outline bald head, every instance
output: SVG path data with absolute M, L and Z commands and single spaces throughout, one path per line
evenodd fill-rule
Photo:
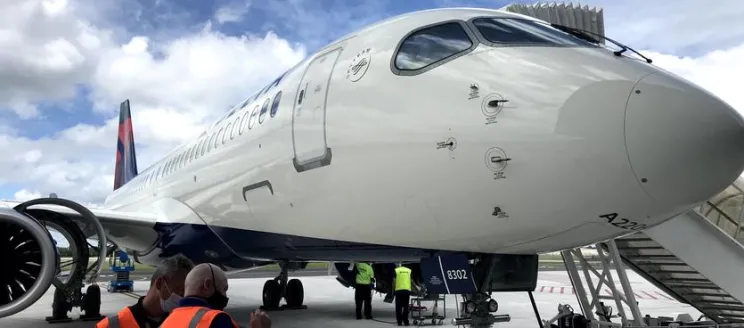
M 185 281 L 185 297 L 194 296 L 204 298 L 208 298 L 216 291 L 225 296 L 228 288 L 228 280 L 223 270 L 212 264 L 204 263 L 196 266 L 187 274 Z

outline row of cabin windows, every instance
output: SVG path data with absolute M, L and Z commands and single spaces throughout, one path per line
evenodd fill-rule
M 248 98 L 238 106 L 234 106 L 228 113 L 226 116 L 215 122 L 215 126 L 220 124 L 224 119 L 229 119 L 233 116 L 236 111 L 241 110 L 251 103 L 255 101 L 263 95 L 267 93 L 273 89 L 278 86 L 282 79 L 295 69 L 299 64 L 289 69 L 273 81 L 267 85 L 255 94 Z M 270 116 L 274 117 L 275 113 Z
M 461 23 L 453 21 L 423 28 L 412 33 L 401 43 L 395 58 L 395 67 L 402 71 L 413 71 L 420 70 L 473 48 L 474 42 Z M 510 18 L 479 18 L 472 20 L 471 26 L 478 31 L 484 40 L 493 44 L 505 45 L 575 46 L 596 47 L 594 44 L 540 22 L 526 19 Z
M 157 170 L 136 182 L 134 186 L 135 190 L 140 190 L 150 185 L 153 181 L 172 173 L 186 165 L 192 161 L 206 154 L 242 134 L 246 131 L 246 127 L 249 131 L 254 127 L 256 123 L 261 124 L 266 120 L 266 114 L 272 118 L 276 116 L 281 101 L 282 91 L 278 91 L 276 95 L 272 98 L 267 98 L 262 105 L 256 105 L 251 111 L 245 111 L 243 115 L 235 118 L 219 129 L 217 132 L 202 138 L 196 143 L 186 150 L 182 152 L 168 161 L 163 165 L 159 166 Z M 243 102 L 241 109 L 245 108 L 249 102 Z

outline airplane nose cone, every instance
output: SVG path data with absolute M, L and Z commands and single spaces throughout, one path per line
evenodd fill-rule
M 708 199 L 731 184 L 744 171 L 744 120 L 733 108 L 708 92 L 682 79 L 663 73 L 655 73 L 642 78 L 631 92 L 626 109 L 625 132 L 626 144 L 629 160 L 636 177 L 644 190 L 658 205 L 680 207 L 693 205 Z

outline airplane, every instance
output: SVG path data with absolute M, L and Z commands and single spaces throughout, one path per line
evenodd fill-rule
M 0 293 L 0 318 L 15 314 L 37 301 L 58 274 L 60 259 L 41 223 L 58 222 L 80 240 L 97 236 L 102 255 L 109 241 L 133 255 L 138 262 L 155 265 L 165 257 L 181 253 L 197 263 L 212 262 L 232 272 L 279 262 L 282 273 L 267 281 L 262 292 L 265 307 L 276 308 L 283 297 L 290 309 L 304 306 L 302 281 L 289 278 L 289 271 L 304 269 L 309 261 L 334 261 L 342 285 L 353 286 L 353 263 L 370 262 L 375 266 L 378 292 L 390 292 L 391 264 L 406 263 L 415 270 L 416 283 L 428 288 L 466 295 L 472 324 L 494 320 L 498 304 L 484 292 L 535 289 L 538 253 L 579 247 L 637 232 L 661 223 L 701 203 L 729 186 L 744 170 L 744 120 L 731 106 L 702 88 L 622 49 L 614 51 L 588 34 L 515 13 L 480 8 L 448 8 L 412 12 L 378 22 L 329 43 L 233 107 L 197 138 L 182 144 L 147 169 L 138 172 L 129 99 L 121 104 L 114 187 L 101 208 L 88 208 L 60 197 L 39 198 L 25 203 L 7 201 L 0 214 L 0 235 L 31 241 L 28 259 L 9 242 L 0 251 L 14 253 L 14 260 L 6 262 L 4 282 L 12 293 Z M 75 305 L 95 315 L 100 304 L 100 293 L 93 284 Z M 71 274 L 80 282 L 87 271 L 83 268 Z M 433 260 L 438 274 L 425 274 Z M 35 281 L 13 278 L 32 275 Z

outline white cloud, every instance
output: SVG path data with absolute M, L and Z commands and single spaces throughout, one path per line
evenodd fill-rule
M 741 87 L 744 83 L 744 41 L 740 45 L 724 50 L 717 50 L 698 57 L 681 57 L 651 52 L 644 52 L 644 54 L 654 60 L 654 64 L 686 78 L 711 92 L 725 101 L 744 115 L 744 95 Z
M 13 197 L 21 199 L 57 192 L 58 196 L 88 202 L 100 202 L 112 188 L 119 103 L 125 99 L 131 101 L 139 168 L 143 169 L 178 143 L 199 133 L 213 119 L 223 114 L 228 107 L 249 96 L 305 56 L 305 48 L 289 43 L 272 32 L 262 36 L 231 37 L 212 30 L 209 22 L 200 32 L 157 44 L 145 36 L 130 36 L 125 43 L 116 45 L 107 36 L 112 32 L 89 25 L 75 10 L 75 6 L 64 1 L 50 2 L 32 2 L 22 6 L 19 0 L 17 5 L 26 9 L 16 9 L 13 20 L 0 20 L 0 50 L 9 45 L 18 47 L 15 53 L 0 52 L 0 85 L 12 86 L 16 92 L 7 92 L 0 87 L 0 105 L 14 103 L 17 113 L 25 106 L 35 107 L 39 100 L 52 100 L 70 96 L 76 83 L 82 83 L 89 87 L 96 112 L 109 118 L 104 125 L 79 124 L 48 137 L 36 140 L 20 137 L 10 128 L 0 128 L 0 169 L 3 173 L 0 183 L 24 186 Z M 8 15 L 7 5 L 0 4 L 0 18 Z M 19 47 L 33 36 L 41 40 Z M 38 29 L 27 32 L 21 27 L 36 25 Z M 78 113 L 85 113 L 85 109 L 77 109 Z
M 197 34 L 175 40 L 160 46 L 161 58 L 156 59 L 149 49 L 148 38 L 137 37 L 122 47 L 109 50 L 103 55 L 92 82 L 95 86 L 94 97 L 97 110 L 110 111 L 119 108 L 114 106 L 126 97 L 132 99 L 134 109 L 139 112 L 142 108 L 171 106 L 174 114 L 179 112 L 194 115 L 196 120 L 221 114 L 229 106 L 248 96 L 258 88 L 306 56 L 304 48 L 292 45 L 272 32 L 262 37 L 251 36 L 231 37 L 214 31 L 208 26 Z
M 232 22 L 237 22 L 241 21 L 243 17 L 248 11 L 250 7 L 250 2 L 239 2 L 223 6 L 219 8 L 215 11 L 214 18 L 219 24 L 227 23 Z
M 95 65 L 97 53 L 108 40 L 108 34 L 92 26 L 86 21 L 76 16 L 77 7 L 64 0 L 11 0 L 0 3 L 0 79 L 0 109 L 13 110 L 21 119 L 38 116 L 37 103 L 42 100 L 57 100 L 74 97 L 76 84 L 85 82 Z
M 26 201 L 42 197 L 41 193 L 35 192 L 31 192 L 25 189 L 21 189 L 14 194 L 14 200 L 21 201 Z
M 670 54 L 692 54 L 699 56 L 716 49 L 724 49 L 739 45 L 744 39 L 744 29 L 740 28 L 741 19 L 744 15 L 744 6 L 740 0 L 719 0 L 708 2 L 695 0 L 655 1 L 641 0 L 587 0 L 580 3 L 603 8 L 607 35 L 635 48 L 648 49 Z

